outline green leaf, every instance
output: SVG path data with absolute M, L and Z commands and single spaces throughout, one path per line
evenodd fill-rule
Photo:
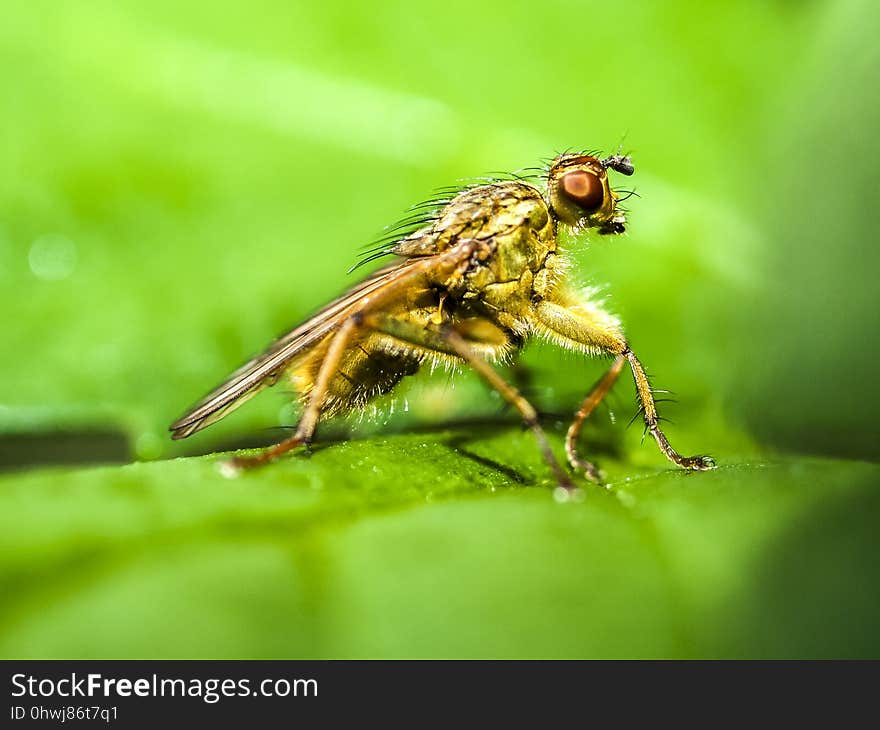
M 880 649 L 874 620 L 880 595 L 874 563 L 863 556 L 877 554 L 880 468 L 873 465 L 823 460 L 728 463 L 708 474 L 655 469 L 616 482 L 610 490 L 586 485 L 583 502 L 558 504 L 527 432 L 475 430 L 334 443 L 231 480 L 220 475 L 217 456 L 115 467 L 40 471 L 0 479 L 0 582 L 5 599 L 0 617 L 0 655 L 17 657 L 455 657 L 870 656 Z
M 731 4 L 470 3 L 464 16 L 447 1 L 421 3 L 417 19 L 399 3 L 376 2 L 367 16 L 341 12 L 337 4 L 268 0 L 261 8 L 121 0 L 63 4 L 37 0 L 5 8 L 0 29 L 0 160 L 0 310 L 4 313 L 0 375 L 0 468 L 21 470 L 0 476 L 0 656 L 257 656 L 878 656 L 877 467 L 857 460 L 876 458 L 880 401 L 876 223 L 880 120 L 874 2 Z M 276 439 L 264 429 L 294 423 L 297 412 L 282 384 L 186 442 L 168 440 L 167 424 L 247 358 L 355 281 L 344 273 L 361 246 L 435 188 L 467 177 L 532 165 L 566 146 L 615 148 L 632 150 L 636 168 L 627 235 L 567 241 L 575 285 L 602 285 L 656 386 L 676 392 L 669 438 L 685 453 L 709 451 L 721 467 L 707 474 L 677 473 L 625 423 L 632 414 L 631 385 L 620 382 L 609 401 L 621 428 L 606 428 L 603 415 L 584 430 L 585 449 L 605 468 L 614 489 L 585 488 L 585 501 L 559 505 L 532 439 L 473 376 L 419 375 L 360 422 L 324 424 L 316 451 L 228 481 L 207 454 Z M 546 346 L 530 346 L 514 376 L 540 409 L 558 454 L 566 421 L 605 365 Z

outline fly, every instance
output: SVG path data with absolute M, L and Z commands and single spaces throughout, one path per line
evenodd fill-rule
M 592 153 L 565 153 L 552 160 L 539 187 L 527 179 L 491 180 L 454 191 L 435 205 L 416 206 L 414 216 L 391 232 L 364 260 L 393 255 L 395 261 L 374 272 L 239 369 L 170 427 L 174 439 L 186 438 L 222 418 L 253 395 L 283 378 L 292 384 L 302 402 L 302 414 L 293 436 L 252 456 L 237 456 L 228 463 L 235 469 L 262 465 L 297 447 L 310 445 L 320 420 L 361 408 L 375 397 L 388 392 L 424 363 L 466 364 L 513 406 L 534 434 L 544 458 L 562 489 L 573 490 L 572 481 L 553 453 L 534 408 L 491 364 L 513 357 L 533 335 L 587 355 L 613 358 L 609 369 L 591 389 L 578 410 L 565 438 L 565 451 L 570 467 L 595 483 L 600 481 L 599 469 L 577 452 L 581 427 L 628 365 L 632 373 L 644 425 L 668 460 L 685 469 L 700 471 L 715 467 L 711 456 L 681 456 L 662 433 L 653 392 L 643 367 L 627 341 L 619 320 L 567 282 L 567 253 L 560 245 L 560 229 L 576 232 L 594 229 L 603 234 L 624 233 L 626 222 L 619 195 L 609 186 L 608 170 L 629 176 L 635 171 L 629 157 L 615 155 L 602 159 Z

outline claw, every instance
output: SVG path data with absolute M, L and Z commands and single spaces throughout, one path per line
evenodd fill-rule
M 217 470 L 222 476 L 228 479 L 237 478 L 245 467 L 240 463 L 240 459 L 236 458 L 223 460 L 217 463 Z
M 601 485 L 603 482 L 601 473 L 598 468 L 591 464 L 587 464 L 583 471 L 584 477 L 590 482 Z
M 569 457 L 569 463 L 574 471 L 581 471 L 586 480 L 596 484 L 602 484 L 602 475 L 598 468 L 590 462 L 577 458 L 573 458 Z
M 269 459 L 262 455 L 250 457 L 236 456 L 219 462 L 217 466 L 219 472 L 226 478 L 234 478 L 240 475 L 243 471 L 264 465 Z
M 683 465 L 686 468 L 697 471 L 704 471 L 716 468 L 716 462 L 711 456 L 705 455 L 696 456 L 688 458 Z

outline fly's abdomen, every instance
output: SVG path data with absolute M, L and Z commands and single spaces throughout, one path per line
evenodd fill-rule
M 417 372 L 423 356 L 411 347 L 391 347 L 387 338 L 376 334 L 371 334 L 353 343 L 346 351 L 328 385 L 323 412 L 329 415 L 346 412 L 367 404 L 371 399 L 389 392 L 406 376 Z M 310 393 L 315 382 L 329 342 L 325 342 L 293 369 L 292 378 L 295 387 L 303 400 Z

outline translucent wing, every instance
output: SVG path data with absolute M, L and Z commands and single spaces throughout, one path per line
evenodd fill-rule
M 401 261 L 380 269 L 319 311 L 300 326 L 278 339 L 265 351 L 236 370 L 227 380 L 190 409 L 187 413 L 173 423 L 169 428 L 174 439 L 185 438 L 220 419 L 264 388 L 273 385 L 286 367 L 293 359 L 319 342 L 362 305 L 365 297 L 402 278 L 420 274 L 423 268 L 418 261 Z

